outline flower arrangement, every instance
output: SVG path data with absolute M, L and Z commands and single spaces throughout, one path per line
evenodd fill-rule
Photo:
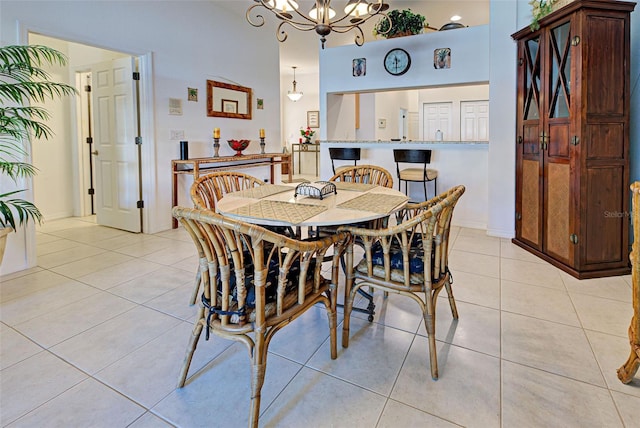
M 553 5 L 559 0 L 530 0 L 529 4 L 532 8 L 532 21 L 530 25 L 530 30 L 535 31 L 540 28 L 539 21 L 541 19 L 553 11 Z
M 315 131 L 314 131 L 309 127 L 305 128 L 307 129 L 300 128 L 300 133 L 302 137 L 305 141 L 303 142 L 308 143 L 312 142 L 311 141 L 311 138 L 315 135 Z

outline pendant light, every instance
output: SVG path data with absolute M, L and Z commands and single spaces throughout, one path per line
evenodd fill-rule
M 303 95 L 303 93 L 302 92 L 298 92 L 296 88 L 297 83 L 295 79 L 295 71 L 297 67 L 293 66 L 294 79 L 293 80 L 293 89 L 292 91 L 288 91 L 287 95 L 290 100 L 295 102 L 299 100 Z

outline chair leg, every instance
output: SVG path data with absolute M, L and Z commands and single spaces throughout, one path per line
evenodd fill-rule
M 346 263 L 347 269 L 345 273 L 346 280 L 345 283 L 343 313 L 342 347 L 347 348 L 349 344 L 350 317 L 353 306 L 353 299 L 354 293 L 351 293 L 351 289 L 353 284 L 353 275 L 352 271 L 353 267 L 353 247 L 349 246 L 346 251 Z
M 179 377 L 178 388 L 182 388 L 185 384 L 189 368 L 196 348 L 203 329 L 203 324 L 205 321 L 204 308 L 200 308 L 198 313 L 198 317 L 191 335 L 186 351 L 182 368 Z
M 267 354 L 265 333 L 256 333 L 256 343 L 253 351 L 251 376 L 251 403 L 249 421 L 249 426 L 252 428 L 258 428 L 259 417 L 260 413 L 261 395 L 261 389 L 263 385 L 266 371 L 266 360 Z
M 195 304 L 199 293 L 200 287 L 201 277 L 201 273 L 199 269 L 197 270 L 194 287 L 189 302 L 191 306 Z
M 423 183 L 424 191 L 425 201 L 429 200 L 428 199 L 427 190 L 427 180 L 424 180 Z
M 458 313 L 457 308 L 454 297 L 452 292 L 452 288 L 451 286 L 453 281 L 451 276 L 449 276 L 449 278 L 445 283 L 445 287 L 448 297 L 449 302 L 451 309 L 452 315 L 454 319 L 458 319 Z
M 438 380 L 438 371 L 437 356 L 435 332 L 435 303 L 433 300 L 433 296 L 432 292 L 427 292 L 426 310 L 424 314 L 425 326 L 427 332 L 429 344 L 430 365 L 432 380 Z

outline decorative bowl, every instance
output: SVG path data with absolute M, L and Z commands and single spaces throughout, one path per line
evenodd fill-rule
M 236 150 L 236 156 L 238 156 L 242 155 L 242 151 L 247 148 L 250 142 L 250 140 L 239 140 L 231 139 L 233 140 L 228 140 L 228 143 L 230 147 L 234 150 Z

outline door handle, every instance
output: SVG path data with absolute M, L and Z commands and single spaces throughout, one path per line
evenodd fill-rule
M 92 155 L 96 155 L 96 157 L 99 153 L 98 150 L 95 150 L 91 152 Z

